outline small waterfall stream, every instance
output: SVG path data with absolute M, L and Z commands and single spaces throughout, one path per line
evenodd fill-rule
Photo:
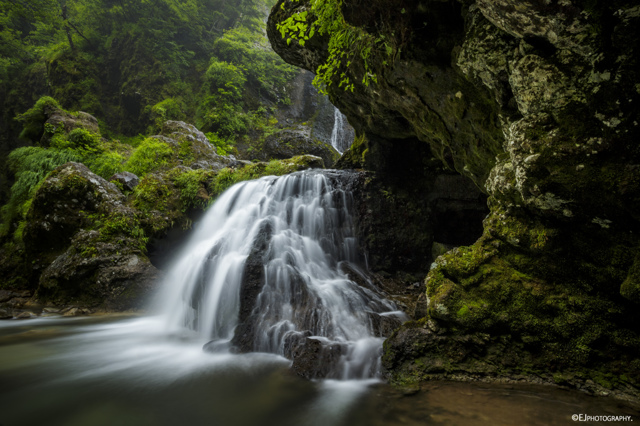
M 209 351 L 264 352 L 277 354 L 304 363 L 318 364 L 308 376 L 342 379 L 362 379 L 378 376 L 382 337 L 379 332 L 379 323 L 390 317 L 403 317 L 393 303 L 385 299 L 366 278 L 359 268 L 360 262 L 351 214 L 352 195 L 340 187 L 340 179 L 348 172 L 328 171 L 305 171 L 281 177 L 269 177 L 237 184 L 222 195 L 206 214 L 192 238 L 169 272 L 163 310 L 168 314 L 168 325 L 172 331 L 190 330 L 211 342 L 204 347 Z M 349 278 L 347 271 L 360 276 L 367 285 L 360 285 Z
M 338 110 L 340 109 L 334 107 L 334 124 L 331 137 L 331 143 L 334 148 L 341 154 L 345 152 L 349 147 L 351 143 L 348 139 L 345 130 L 345 118 L 343 114 Z

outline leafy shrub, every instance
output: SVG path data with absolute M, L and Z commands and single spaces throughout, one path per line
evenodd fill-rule
M 162 129 L 163 123 L 168 120 L 186 120 L 186 106 L 181 98 L 167 98 L 151 107 L 147 110 L 152 123 L 148 130 L 149 133 L 157 132 Z
M 101 146 L 100 137 L 83 128 L 75 128 L 65 136 L 64 133 L 56 132 L 52 138 L 50 144 L 52 148 L 61 149 L 68 149 L 75 150 L 86 155 L 98 153 L 102 150 Z
M 118 173 L 124 170 L 125 158 L 120 154 L 116 152 L 104 152 L 103 154 L 96 156 L 85 161 L 85 165 L 90 168 L 92 172 L 108 180 L 113 174 Z
M 214 59 L 205 74 L 205 89 L 208 93 L 222 96 L 224 100 L 231 101 L 236 101 L 240 99 L 242 95 L 242 88 L 246 82 L 246 78 L 242 69 L 230 63 Z
M 0 230 L 0 235 L 6 235 L 10 229 L 12 223 L 24 218 L 36 189 L 48 174 L 58 166 L 71 161 L 81 161 L 81 157 L 75 152 L 68 150 L 47 149 L 38 147 L 23 147 L 12 151 L 7 158 L 7 164 L 9 168 L 15 175 L 16 180 L 12 187 L 9 202 L 1 208 L 2 223 Z
M 163 166 L 168 164 L 169 160 L 173 154 L 172 148 L 166 143 L 154 138 L 146 138 L 138 147 L 131 156 L 125 165 L 125 169 L 141 177 L 151 171 L 158 169 Z
M 61 109 L 59 104 L 53 97 L 45 96 L 38 99 L 33 107 L 21 114 L 17 115 L 15 119 L 23 123 L 23 129 L 19 137 L 28 140 L 35 142 L 40 140 L 44 132 L 44 124 L 47 119 L 45 112 L 51 109 Z
M 234 144 L 232 140 L 219 137 L 217 133 L 211 132 L 205 134 L 211 144 L 215 146 L 218 154 L 225 156 L 235 151 Z

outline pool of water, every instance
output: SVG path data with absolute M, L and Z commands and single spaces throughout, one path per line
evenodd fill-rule
M 37 425 L 91 426 L 96 425 L 173 425 L 259 426 L 264 425 L 328 426 L 439 425 L 558 425 L 578 423 L 571 420 L 572 414 L 632 416 L 633 420 L 640 421 L 640 412 L 637 405 L 608 398 L 596 398 L 574 391 L 566 391 L 544 386 L 514 386 L 458 383 L 433 383 L 424 385 L 419 392 L 409 395 L 377 381 L 306 381 L 289 374 L 289 360 L 269 354 L 210 354 L 202 351 L 203 341 L 196 336 L 167 335 L 161 320 L 151 317 L 106 316 L 83 318 L 44 318 L 21 321 L 16 320 L 0 322 L 0 426 Z

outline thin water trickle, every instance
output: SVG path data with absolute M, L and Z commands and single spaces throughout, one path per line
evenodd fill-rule
M 173 332 L 190 330 L 211 341 L 207 348 L 214 351 L 227 350 L 231 346 L 240 351 L 268 352 L 292 358 L 292 353 L 311 340 L 322 347 L 331 349 L 335 364 L 325 376 L 343 379 L 376 377 L 379 373 L 379 362 L 382 339 L 376 332 L 372 317 L 383 315 L 401 315 L 395 305 L 373 289 L 362 287 L 350 279 L 345 269 L 360 270 L 360 262 L 351 211 L 352 195 L 340 187 L 340 172 L 307 171 L 280 177 L 268 177 L 238 184 L 223 194 L 210 209 L 197 228 L 193 237 L 168 273 L 162 311 L 166 313 L 168 328 Z M 247 311 L 241 319 L 240 311 Z
M 341 154 L 349 148 L 350 142 L 345 131 L 345 127 L 344 123 L 345 117 L 338 109 L 334 107 L 334 126 L 332 131 L 331 142 L 332 146 Z

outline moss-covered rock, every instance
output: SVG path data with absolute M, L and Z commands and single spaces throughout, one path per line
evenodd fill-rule
M 301 155 L 313 155 L 322 158 L 325 166 L 329 168 L 333 166 L 340 156 L 340 155 L 331 145 L 314 138 L 310 135 L 310 128 L 300 127 L 299 128 L 279 131 L 267 137 L 261 146 L 254 155 L 257 159 L 265 160 L 278 159 L 286 159 Z
M 7 272 L 2 288 L 35 290 L 34 301 L 61 306 L 73 306 L 97 310 L 117 311 L 142 308 L 145 300 L 154 289 L 161 274 L 157 267 L 162 268 L 163 251 L 169 250 L 162 242 L 169 235 L 173 238 L 191 228 L 192 223 L 222 192 L 235 183 L 268 175 L 281 175 L 301 170 L 324 166 L 321 158 L 307 155 L 284 160 L 274 160 L 268 163 L 241 163 L 228 158 L 220 160 L 237 167 L 218 169 L 193 169 L 180 164 L 168 169 L 169 160 L 166 165 L 155 165 L 133 189 L 123 194 L 118 186 L 94 174 L 84 165 L 71 162 L 54 169 L 40 185 L 30 203 L 23 232 L 24 251 L 12 253 L 16 245 L 7 245 L 0 251 L 2 270 Z M 183 134 L 173 132 L 171 136 L 193 141 Z M 171 159 L 177 158 L 177 154 L 170 148 Z
M 349 24 L 376 36 L 383 34 L 391 47 L 402 45 L 402 53 L 385 60 L 384 51 L 371 51 L 368 66 L 357 59 L 342 71 L 351 77 L 368 67 L 377 73 L 377 82 L 353 85 L 354 90 L 344 92 L 336 82 L 327 86 L 330 96 L 355 126 L 359 136 L 338 166 L 384 170 L 388 156 L 413 158 L 417 151 L 405 150 L 408 137 L 422 141 L 442 164 L 470 178 L 489 195 L 490 214 L 484 221 L 484 237 L 471 246 L 440 255 L 426 281 L 427 308 L 421 321 L 406 324 L 386 342 L 384 363 L 394 381 L 435 377 L 540 375 L 546 380 L 581 386 L 593 382 L 592 390 L 615 387 L 634 393 L 639 383 L 639 341 L 637 264 L 640 199 L 640 151 L 636 142 L 640 135 L 640 91 L 637 86 L 640 54 L 638 6 L 633 1 L 593 2 L 484 1 L 457 2 L 400 2 L 410 17 L 395 19 L 392 13 L 374 13 L 387 5 L 372 1 L 366 13 L 354 13 L 348 1 L 341 10 Z M 276 26 L 295 12 L 309 9 L 309 2 L 280 2 L 272 9 L 268 32 L 276 51 L 290 62 L 314 71 L 328 59 L 327 33 L 301 43 L 284 41 Z M 395 169 L 388 174 L 412 180 Z M 422 220 L 431 220 L 432 215 L 422 214 Z

